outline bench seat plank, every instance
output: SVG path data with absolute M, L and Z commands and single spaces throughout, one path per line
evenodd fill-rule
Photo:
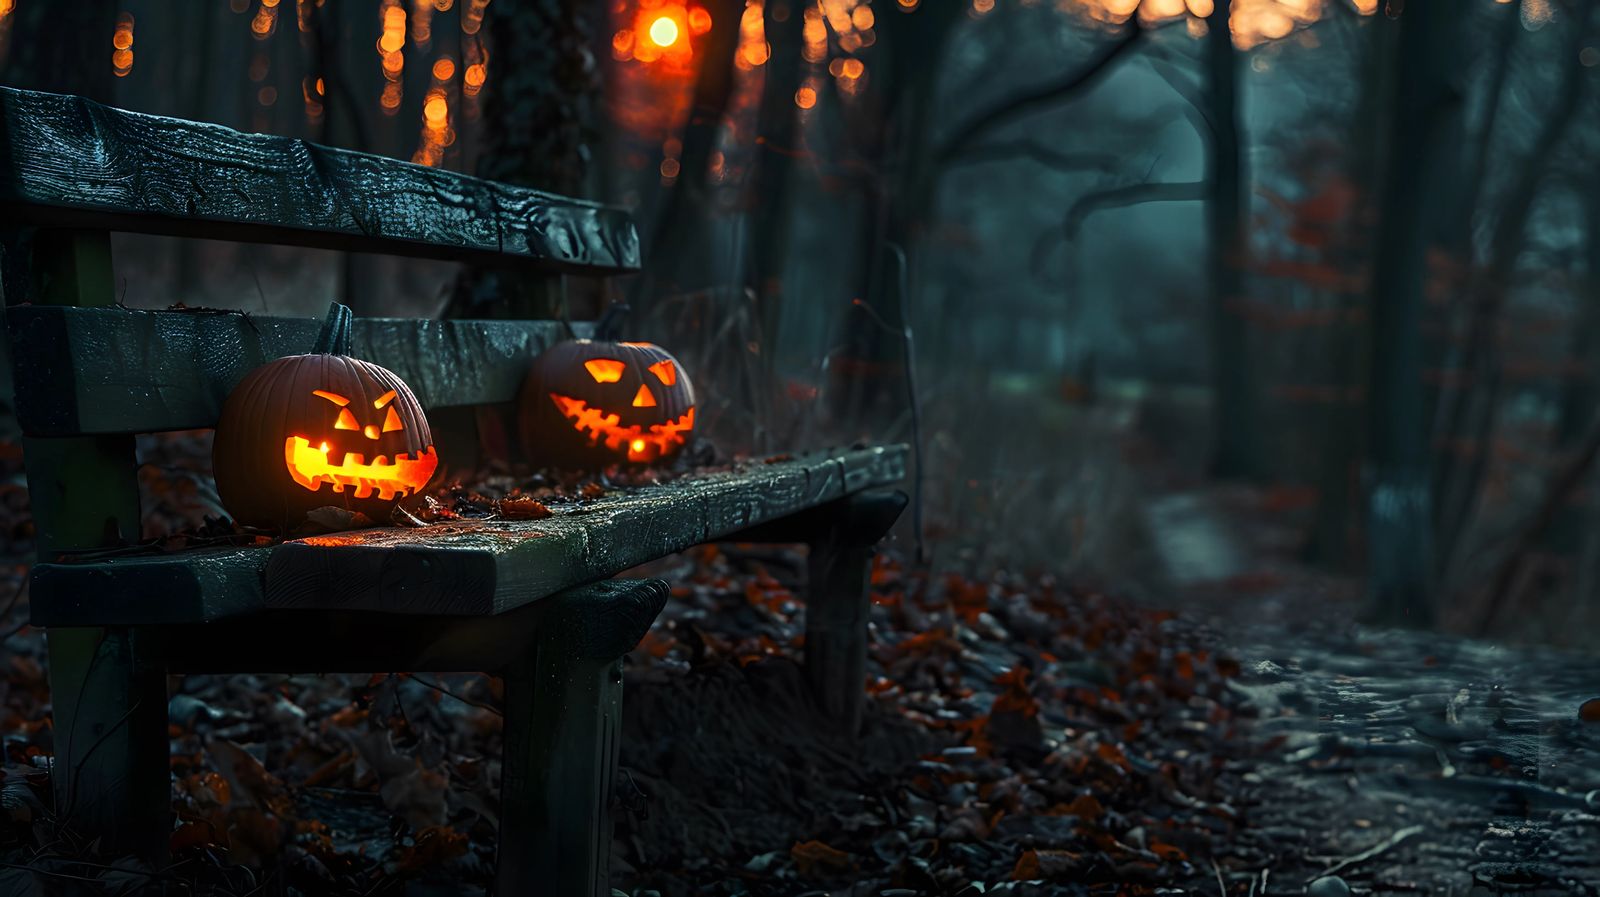
M 637 270 L 640 261 L 638 238 L 630 216 L 623 210 L 374 155 L 323 146 L 298 139 L 240 132 L 221 126 L 118 110 L 78 97 L 0 87 L 0 207 L 14 224 L 80 227 L 518 265 L 552 273 L 601 274 Z
M 891 485 L 905 478 L 907 446 L 898 445 L 812 454 L 770 463 L 747 462 L 732 471 L 693 475 L 571 507 L 555 506 L 555 516 L 537 521 L 458 521 L 419 529 L 385 528 L 307 538 L 264 548 L 182 552 L 165 556 L 120 558 L 87 563 L 48 563 L 35 566 L 31 596 L 35 626 L 199 623 L 270 611 L 352 611 L 467 616 L 505 613 L 575 585 L 606 578 L 638 564 L 823 505 L 862 490 Z
M 219 313 L 27 305 L 6 310 L 16 375 L 17 417 L 24 433 L 33 436 L 67 436 L 155 432 L 215 426 L 227 394 L 252 368 L 275 358 L 308 352 L 322 326 L 318 320 Z M 353 328 L 354 354 L 389 368 L 410 385 L 426 409 L 509 401 L 515 397 L 533 356 L 568 335 L 561 321 L 445 320 L 357 318 Z M 574 324 L 577 335 L 589 335 L 589 324 Z

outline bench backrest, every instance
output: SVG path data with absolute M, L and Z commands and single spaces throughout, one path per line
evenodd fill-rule
M 238 132 L 224 127 L 114 109 L 77 97 L 0 87 L 0 210 L 13 225 L 38 225 L 295 245 L 518 266 L 553 273 L 616 273 L 639 268 L 638 233 L 627 211 L 370 154 L 321 146 L 303 140 Z
M 7 323 L 14 363 L 16 400 L 41 557 L 138 538 L 140 530 L 133 434 L 214 426 L 228 392 L 249 370 L 270 359 L 310 351 L 320 324 L 313 320 L 202 312 L 132 310 L 115 305 L 109 233 L 123 231 L 396 254 L 513 267 L 538 275 L 615 274 L 639 268 L 638 238 L 631 219 L 623 210 L 390 159 L 280 137 L 244 134 L 223 127 L 122 111 L 76 97 L 0 88 L 0 215 L 5 228 L 33 228 L 29 258 L 6 257 Z M 562 322 L 366 319 L 354 327 L 354 354 L 395 370 L 430 410 L 509 401 L 532 356 L 568 333 Z M 27 269 L 18 297 L 18 265 Z

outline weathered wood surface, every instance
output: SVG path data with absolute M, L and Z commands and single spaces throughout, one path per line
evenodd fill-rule
M 24 432 L 35 437 L 152 432 L 214 426 L 228 393 L 250 370 L 270 359 L 309 352 L 322 325 L 316 319 L 247 316 L 240 314 L 27 305 L 6 310 L 14 358 L 17 417 Z M 388 367 L 410 385 L 426 408 L 461 406 L 508 401 L 516 396 L 531 358 L 548 346 L 567 337 L 566 326 L 557 321 L 482 321 L 366 318 L 354 322 L 354 355 Z M 588 335 L 588 324 L 577 324 L 578 335 Z
M 695 545 L 736 536 L 750 528 L 815 508 L 856 492 L 898 483 L 905 475 L 907 446 L 896 445 L 814 454 L 772 463 L 750 462 L 732 471 L 692 476 L 570 507 L 555 506 L 556 516 L 536 521 L 459 521 L 417 529 L 374 529 L 294 541 L 267 548 L 201 551 L 83 563 L 43 563 L 34 568 L 31 603 L 35 625 L 170 624 L 233 618 L 266 610 L 364 611 L 462 616 L 504 613 L 578 584 L 603 579 L 634 566 Z
M 10 223 L 93 228 L 509 264 L 552 272 L 599 273 L 636 270 L 640 263 L 637 232 L 627 211 L 369 154 L 322 146 L 298 139 L 238 132 L 225 127 L 118 110 L 73 96 L 0 88 L 0 209 Z

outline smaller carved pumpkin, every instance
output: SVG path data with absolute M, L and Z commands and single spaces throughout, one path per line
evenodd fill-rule
M 672 355 L 655 344 L 596 339 L 566 341 L 551 347 L 535 359 L 521 395 L 520 434 L 525 450 L 536 463 L 594 469 L 613 463 L 649 464 L 671 459 L 692 439 L 695 417 L 695 398 L 689 378 Z
M 217 426 L 213 454 L 214 475 L 224 507 L 241 523 L 268 528 L 292 528 L 302 523 L 308 512 L 329 505 L 360 512 L 379 524 L 387 522 L 393 507 L 401 498 L 418 493 L 430 481 L 438 462 L 428 424 L 416 396 L 399 377 L 379 365 L 349 357 L 350 309 L 335 304 L 312 354 L 280 358 L 252 370 L 229 394 Z

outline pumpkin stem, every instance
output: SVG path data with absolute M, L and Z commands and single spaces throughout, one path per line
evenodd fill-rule
M 597 321 L 594 328 L 594 339 L 598 341 L 614 342 L 621 339 L 623 323 L 631 309 L 627 303 L 617 302 L 608 306 Z
M 312 350 L 312 354 L 350 355 L 351 350 L 353 313 L 349 308 L 335 301 L 331 303 L 317 340 Z

